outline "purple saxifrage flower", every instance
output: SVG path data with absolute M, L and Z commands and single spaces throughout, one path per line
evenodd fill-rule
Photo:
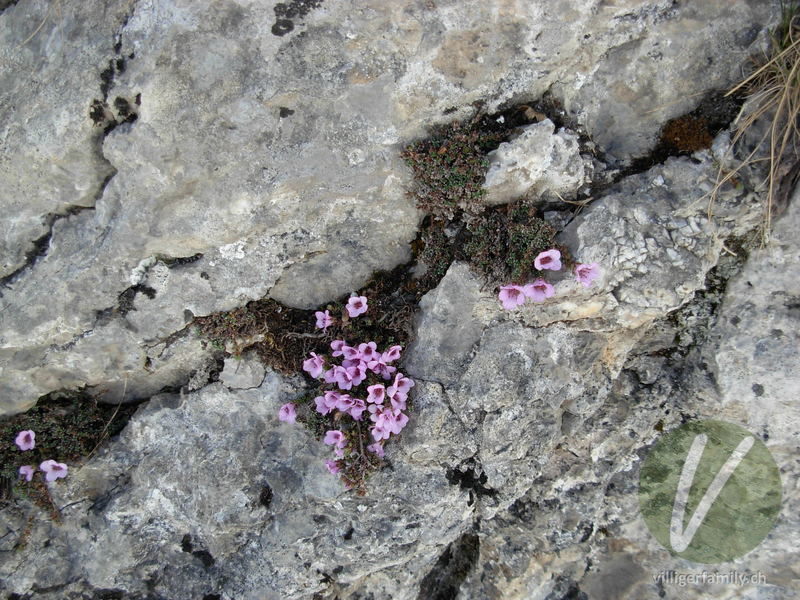
M 324 332 L 333 322 L 333 318 L 329 315 L 329 310 L 325 310 L 324 312 L 320 311 L 315 312 L 316 322 L 316 328 L 323 329 Z
M 25 430 L 18 433 L 15 439 L 15 444 L 19 447 L 21 451 L 25 451 L 33 449 L 35 446 L 35 432 L 31 430 Z
M 337 461 L 333 460 L 326 460 L 325 465 L 328 470 L 331 474 L 335 474 L 339 473 L 340 469 L 340 468 Z
M 56 479 L 66 477 L 68 472 L 68 468 L 66 464 L 56 462 L 55 460 L 46 460 L 41 463 L 39 467 L 45 474 L 45 478 L 47 482 L 51 482 Z
M 368 310 L 367 298 L 364 296 L 353 296 L 349 298 L 346 308 L 349 316 L 352 318 L 356 317 L 364 313 Z
M 316 353 L 312 352 L 309 354 L 313 357 L 308 359 L 303 362 L 303 370 L 307 371 L 311 376 L 316 379 L 322 374 L 324 362 L 324 358 L 320 357 Z
M 328 445 L 334 445 L 338 448 L 343 448 L 346 444 L 346 437 L 341 431 L 337 430 L 330 430 L 327 431 L 324 439 L 324 443 Z
M 31 481 L 35 471 L 35 467 L 28 465 L 19 467 L 19 474 L 25 477 L 26 481 L 30 482 Z
M 508 285 L 500 287 L 499 299 L 506 310 L 511 310 L 523 304 L 525 300 L 525 296 L 522 287 L 517 285 Z
M 525 296 L 531 299 L 535 302 L 542 302 L 546 299 L 552 297 L 554 294 L 554 287 L 542 279 L 538 279 L 533 282 L 524 286 L 523 288 Z
M 577 281 L 587 288 L 591 286 L 593 281 L 600 276 L 600 269 L 598 263 L 585 264 L 581 263 L 576 265 L 574 270 Z
M 550 249 L 540 253 L 534 261 L 534 267 L 538 270 L 552 270 L 556 271 L 561 269 L 561 254 L 559 250 L 555 249 Z
M 296 412 L 294 403 L 289 402 L 283 405 L 279 410 L 279 420 L 285 422 L 292 423 L 296 423 Z
M 382 459 L 385 455 L 384 449 L 382 444 L 377 442 L 367 446 L 367 450 L 372 452 Z

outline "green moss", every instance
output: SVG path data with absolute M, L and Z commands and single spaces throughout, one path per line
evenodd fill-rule
M 0 475 L 13 482 L 12 496 L 19 498 L 27 497 L 44 508 L 53 510 L 46 488 L 40 481 L 41 474 L 37 473 L 33 482 L 20 481 L 18 470 L 21 465 L 32 465 L 36 467 L 45 460 L 52 459 L 72 467 L 81 462 L 105 439 L 119 433 L 136 409 L 133 405 L 112 406 L 100 404 L 83 392 L 56 392 L 40 399 L 36 406 L 24 413 L 7 418 L 0 422 Z M 35 432 L 35 449 L 21 452 L 14 442 L 18 431 L 31 430 Z
M 482 211 L 481 199 L 484 194 L 483 183 L 489 164 L 485 154 L 498 147 L 505 137 L 502 133 L 482 130 L 467 124 L 454 123 L 449 126 L 436 129 L 430 138 L 410 144 L 401 154 L 406 163 L 414 172 L 414 189 L 412 193 L 419 208 L 436 217 L 452 220 L 462 211 L 472 215 Z
M 470 233 L 469 238 L 464 247 L 464 257 L 475 271 L 497 284 L 524 283 L 543 274 L 534 268 L 534 260 L 540 252 L 557 246 L 555 242 L 556 230 L 536 215 L 536 209 L 524 200 L 501 207 L 488 210 L 468 226 Z M 569 265 L 569 257 L 565 248 L 561 248 L 562 258 Z

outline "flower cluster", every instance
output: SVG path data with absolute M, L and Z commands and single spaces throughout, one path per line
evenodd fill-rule
M 39 465 L 39 469 L 45 474 L 45 480 L 51 482 L 56 479 L 66 477 L 68 472 L 68 468 L 66 464 L 56 462 L 55 460 L 50 459 L 44 461 Z M 19 447 L 20 451 L 27 451 L 35 449 L 35 432 L 31 430 L 25 430 L 18 433 L 15 439 L 15 444 Z M 19 468 L 19 474 L 29 482 L 31 481 L 36 471 L 35 467 L 31 465 L 24 465 Z
M 522 305 L 528 298 L 535 302 L 542 302 L 555 294 L 554 286 L 540 278 L 528 284 L 522 286 L 513 284 L 502 286 L 498 296 L 504 308 L 510 310 Z M 562 267 L 560 250 L 550 249 L 539 253 L 534 262 L 535 269 L 542 271 L 546 270 L 559 271 Z M 598 263 L 584 264 L 579 263 L 575 266 L 574 271 L 577 281 L 585 287 L 590 287 L 595 279 L 600 276 L 600 269 Z
M 324 443 L 333 447 L 334 459 L 325 462 L 330 473 L 339 473 L 348 466 L 359 463 L 366 467 L 372 460 L 365 454 L 365 450 L 379 458 L 384 456 L 384 443 L 393 434 L 399 434 L 408 422 L 408 395 L 415 382 L 398 371 L 394 364 L 400 359 L 402 347 L 394 345 L 380 352 L 374 340 L 350 346 L 343 340 L 334 340 L 330 345 L 331 359 L 313 352 L 303 364 L 303 370 L 322 383 L 321 394 L 314 398 L 314 411 L 320 415 L 329 417 L 339 428 L 326 431 Z M 295 403 L 287 403 L 279 410 L 279 420 L 294 423 L 297 417 Z M 333 358 L 339 358 L 341 364 L 333 364 Z

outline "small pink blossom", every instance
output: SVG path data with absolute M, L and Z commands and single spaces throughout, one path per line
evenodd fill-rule
M 377 425 L 371 428 L 370 432 L 373 438 L 377 442 L 383 440 L 388 439 L 392 432 L 382 426 Z
M 333 322 L 333 318 L 329 315 L 329 310 L 325 310 L 324 312 L 320 311 L 315 312 L 316 322 L 316 328 L 323 329 L 324 332 Z
M 349 316 L 352 318 L 356 317 L 364 313 L 368 310 L 367 298 L 364 296 L 353 296 L 349 298 L 346 308 Z
M 307 371 L 311 376 L 316 379 L 322 374 L 324 362 L 324 358 L 320 357 L 316 353 L 312 352 L 309 354 L 313 357 L 308 359 L 303 362 L 303 370 Z
M 330 413 L 332 409 L 326 404 L 325 400 L 322 396 L 314 397 L 314 399 L 316 406 L 316 411 L 322 415 L 326 415 Z
M 396 345 L 389 348 L 382 354 L 381 359 L 386 365 L 400 358 L 400 355 L 402 348 L 400 345 Z
M 367 450 L 371 451 L 379 457 L 384 459 L 385 454 L 384 449 L 382 444 L 377 442 L 367 446 Z
M 356 398 L 353 402 L 353 404 L 350 409 L 349 413 L 353 419 L 357 421 L 361 421 L 363 412 L 367 409 L 364 400 Z
M 600 269 L 598 263 L 582 264 L 583 263 L 576 265 L 574 271 L 576 276 L 576 280 L 585 287 L 590 287 L 595 279 L 599 277 L 600 273 Z
M 358 350 L 360 355 L 361 360 L 368 362 L 379 359 L 381 355 L 377 351 L 377 346 L 375 342 L 370 342 L 366 343 L 363 343 L 358 346 Z
M 338 448 L 343 448 L 346 444 L 346 437 L 341 431 L 337 430 L 330 430 L 327 431 L 324 439 L 324 443 L 328 445 L 334 445 Z
M 387 393 L 390 395 L 394 395 L 395 391 L 399 391 L 407 394 L 411 388 L 415 386 L 415 382 L 411 379 L 406 377 L 401 373 L 398 373 L 395 378 L 393 385 L 387 389 Z
M 340 394 L 335 406 L 337 410 L 344 412 L 348 412 L 352 408 L 354 404 L 354 399 L 348 394 Z
M 553 296 L 555 291 L 553 286 L 542 279 L 538 279 L 533 282 L 524 286 L 523 290 L 526 297 L 530 298 L 535 302 L 543 302 L 544 300 Z
M 326 460 L 325 465 L 328 470 L 331 474 L 335 474 L 339 473 L 340 469 L 338 461 L 332 460 Z
M 386 364 L 383 358 L 379 359 L 381 360 L 371 361 L 367 364 L 368 368 L 375 373 L 380 375 L 386 380 L 391 379 L 391 374 L 396 371 L 396 367 L 391 366 Z
M 68 472 L 68 468 L 66 464 L 56 462 L 55 460 L 46 460 L 40 464 L 39 468 L 46 474 L 45 478 L 47 482 L 51 482 L 56 479 L 66 477 Z
M 19 447 L 21 451 L 25 451 L 33 449 L 35 446 L 35 432 L 31 430 L 25 430 L 18 433 L 15 440 L 15 444 Z
M 336 447 L 333 451 L 334 451 L 334 456 L 337 458 L 343 458 L 344 456 L 344 450 L 340 448 Z
M 19 474 L 25 477 L 26 481 L 30 482 L 32 479 L 35 471 L 35 467 L 28 465 L 19 467 Z
M 556 271 L 561 269 L 561 254 L 559 250 L 555 249 L 549 249 L 539 254 L 534 261 L 534 265 L 537 270 L 552 270 Z
M 353 385 L 352 378 L 353 372 L 344 367 L 336 365 L 333 369 L 333 377 L 335 384 L 336 382 L 341 390 L 350 390 Z
M 296 412 L 294 403 L 289 402 L 283 405 L 279 410 L 279 420 L 285 422 L 292 423 L 296 423 Z
M 358 348 L 345 345 L 344 344 L 341 348 L 342 354 L 346 360 L 352 361 L 356 361 L 361 359 L 361 354 Z
M 524 303 L 525 297 L 522 286 L 516 285 L 501 286 L 498 297 L 505 309 L 510 310 L 514 309 Z
M 385 389 L 384 385 L 380 384 L 375 384 L 367 387 L 368 393 L 367 402 L 369 403 L 382 404 L 384 400 L 385 394 Z
M 333 340 L 330 345 L 333 351 L 331 356 L 336 357 L 343 355 L 342 349 L 346 344 L 345 340 Z

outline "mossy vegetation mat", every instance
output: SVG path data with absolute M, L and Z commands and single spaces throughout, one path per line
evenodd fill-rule
M 117 405 L 100 404 L 86 393 L 78 392 L 56 392 L 43 398 L 29 411 L 3 419 L 0 423 L 0 508 L 21 499 L 27 498 L 56 518 L 58 514 L 49 494 L 41 472 L 37 472 L 29 483 L 19 475 L 19 466 L 30 465 L 36 468 L 45 460 L 54 460 L 71 468 L 80 465 L 108 439 L 118 434 L 125 426 L 138 406 L 133 404 Z M 14 441 L 19 431 L 35 431 L 35 447 L 31 450 L 21 451 Z

